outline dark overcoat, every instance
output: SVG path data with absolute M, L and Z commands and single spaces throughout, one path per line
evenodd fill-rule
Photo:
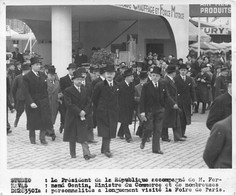
M 64 99 L 66 107 L 66 112 L 64 128 L 64 134 L 63 141 L 68 142 L 76 142 L 80 143 L 84 142 L 88 140 L 88 129 L 87 131 L 88 124 L 87 117 L 86 115 L 86 120 L 81 120 L 80 113 L 83 109 L 87 114 L 89 112 L 89 108 L 91 103 L 91 100 L 89 96 L 88 91 L 85 86 L 81 86 L 81 92 L 80 92 L 76 89 L 74 85 L 73 85 L 69 87 L 64 91 Z
M 95 109 L 97 123 L 98 129 L 98 136 L 104 137 L 107 138 L 115 138 L 116 136 L 117 127 L 119 110 L 118 99 L 119 88 L 117 83 L 113 80 L 113 88 L 111 89 L 106 80 L 105 80 L 96 84 L 93 95 L 93 101 Z
M 211 130 L 214 124 L 219 121 L 224 119 L 230 115 L 232 114 L 232 97 L 227 91 L 226 93 L 219 96 L 214 100 L 211 106 L 206 123 L 206 127 L 207 126 L 209 130 Z
M 196 77 L 195 78 L 197 84 L 196 91 L 197 101 L 204 103 L 208 103 L 209 101 L 209 93 L 211 81 L 210 75 L 206 73 L 198 73 Z M 206 82 L 202 82 L 201 79 L 204 79 L 205 81 Z
M 16 76 L 13 82 L 12 88 L 12 92 L 14 100 L 23 100 L 21 101 L 25 100 L 25 97 L 23 93 L 23 75 L 21 74 L 17 76 Z
M 64 90 L 68 87 L 72 85 L 73 83 L 70 78 L 68 74 L 65 76 L 60 78 L 60 87 L 63 94 L 64 92 Z
M 119 96 L 118 101 L 119 99 L 119 122 L 121 122 L 123 124 L 132 124 L 133 115 L 135 102 L 134 101 L 134 88 L 133 83 L 130 83 L 129 87 L 124 80 L 123 82 L 120 83 L 119 88 Z
M 214 125 L 211 131 L 210 137 L 208 139 L 203 156 L 203 158 L 206 164 L 207 164 L 209 168 L 232 168 L 232 115 L 231 115 L 226 118 L 225 119 L 218 122 Z
M 227 93 L 227 82 L 225 77 L 221 75 L 220 76 L 216 78 L 215 83 L 215 96 L 214 96 L 215 98 L 220 95 L 225 93 L 226 91 Z
M 180 127 L 180 121 L 179 114 L 179 110 L 173 109 L 173 106 L 172 106 L 166 102 L 165 107 L 164 117 L 163 124 L 163 128 L 173 128 Z M 169 96 L 176 105 L 177 103 L 177 89 L 174 82 L 167 76 L 165 76 L 164 81 L 167 89 L 169 93 Z
M 194 101 L 196 101 L 196 97 L 195 86 L 193 78 L 186 76 L 186 80 L 184 81 L 180 75 L 179 75 L 174 78 L 176 87 L 177 89 L 177 102 L 179 107 L 184 114 L 183 116 L 185 116 L 187 124 L 187 125 L 191 124 L 191 106 Z
M 23 76 L 23 92 L 25 96 L 26 103 L 27 125 L 27 129 L 30 130 L 42 130 L 51 129 L 52 127 L 51 113 L 50 111 L 48 95 L 47 88 L 47 81 L 40 71 L 39 73 L 39 77 L 37 77 L 31 70 L 30 72 Z M 30 104 L 31 104 L 34 103 L 37 105 L 37 108 L 31 108 Z

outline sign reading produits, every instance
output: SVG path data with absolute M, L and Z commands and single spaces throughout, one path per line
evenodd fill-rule
M 135 11 L 146 13 L 154 15 L 158 15 L 166 17 L 176 18 L 179 19 L 183 19 L 185 18 L 185 14 L 181 11 L 178 11 L 175 5 L 169 5 L 171 6 L 161 4 L 159 5 L 142 5 L 130 4 L 126 4 L 124 5 L 114 5 L 116 6 L 128 9 Z
M 229 4 L 198 4 L 194 5 L 190 5 L 190 17 L 231 17 L 231 5 Z
M 226 35 L 231 34 L 229 28 L 219 27 L 201 27 L 201 28 L 204 32 L 204 33 L 212 35 Z

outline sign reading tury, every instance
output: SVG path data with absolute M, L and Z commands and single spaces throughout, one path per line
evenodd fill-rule
M 226 35 L 231 34 L 231 32 L 229 28 L 219 27 L 201 27 L 201 28 L 204 32 L 204 33 L 208 34 L 221 35 Z
M 190 17 L 231 17 L 231 5 L 229 4 L 193 4 L 195 5 L 190 5 Z

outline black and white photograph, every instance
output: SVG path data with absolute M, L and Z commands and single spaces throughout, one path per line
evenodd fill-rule
M 1 113 L 0 122 L 1 126 L 0 151 L 0 195 L 19 194 L 76 194 L 80 193 L 107 194 L 117 193 L 128 194 L 175 194 L 179 193 L 192 194 L 236 194 L 235 134 L 231 131 L 235 123 L 233 113 L 235 102 L 234 78 L 235 70 L 233 63 L 235 59 L 235 1 L 226 0 L 210 1 L 181 1 L 161 0 L 144 2 L 140 1 L 119 1 L 47 0 L 0 0 L 0 38 L 1 88 L 0 103 Z

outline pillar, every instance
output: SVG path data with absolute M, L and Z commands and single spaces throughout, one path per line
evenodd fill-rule
M 72 22 L 71 7 L 69 6 L 52 6 L 51 15 L 52 37 L 52 64 L 56 67 L 56 71 L 59 77 L 61 77 L 67 74 L 67 70 L 68 64 L 72 62 Z

